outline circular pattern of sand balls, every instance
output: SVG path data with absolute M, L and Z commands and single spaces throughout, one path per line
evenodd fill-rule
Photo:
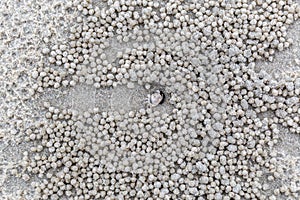
M 232 4 L 221 1 L 206 1 L 202 4 L 182 1 L 155 2 L 154 1 L 107 1 L 107 8 L 101 9 L 86 2 L 73 2 L 81 14 L 71 28 L 68 45 L 56 45 L 42 49 L 43 54 L 48 57 L 47 67 L 42 66 L 31 73 L 36 80 L 35 89 L 39 92 L 48 87 L 74 86 L 80 82 L 98 87 L 109 87 L 136 82 L 141 85 L 157 83 L 171 96 L 167 99 L 174 109 L 169 113 L 163 113 L 150 107 L 126 113 L 120 112 L 101 112 L 96 109 L 80 113 L 74 110 L 60 109 L 45 102 L 47 120 L 27 130 L 26 141 L 37 140 L 41 141 L 39 145 L 31 149 L 34 155 L 32 159 L 24 161 L 29 172 L 37 174 L 44 181 L 34 184 L 40 199 L 128 199 L 132 198 L 151 199 L 273 199 L 278 195 L 287 195 L 297 198 L 297 192 L 288 189 L 274 190 L 271 196 L 264 191 L 269 186 L 261 182 L 265 172 L 270 173 L 269 182 L 281 177 L 276 167 L 276 156 L 270 154 L 267 149 L 277 144 L 280 125 L 287 128 L 292 132 L 300 134 L 299 121 L 299 101 L 300 79 L 288 81 L 277 81 L 264 72 L 255 73 L 253 61 L 263 58 L 271 60 L 275 50 L 282 50 L 290 45 L 290 40 L 286 39 L 287 26 L 298 18 L 299 8 L 290 1 L 247 1 L 239 0 Z M 109 61 L 107 53 L 111 38 L 123 43 L 131 43 L 133 47 L 117 53 L 113 62 Z M 263 116 L 267 112 L 273 113 L 271 117 Z

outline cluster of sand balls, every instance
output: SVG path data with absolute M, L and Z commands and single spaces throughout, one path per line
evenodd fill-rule
M 128 1 L 106 1 L 106 7 L 100 8 L 89 2 L 74 1 L 73 5 L 80 13 L 70 30 L 69 40 L 67 44 L 43 47 L 41 51 L 49 61 L 32 72 L 32 77 L 37 81 L 33 86 L 36 91 L 43 92 L 45 88 L 52 87 L 56 88 L 86 84 L 96 88 L 124 86 L 133 87 L 134 82 L 149 88 L 154 84 L 160 85 L 168 97 L 166 101 L 174 107 L 170 113 L 162 113 L 157 109 L 149 107 L 128 112 L 114 111 L 103 112 L 96 108 L 82 113 L 75 110 L 58 108 L 48 103 L 44 103 L 46 120 L 27 130 L 26 141 L 40 141 L 37 146 L 32 148 L 33 157 L 25 156 L 24 165 L 30 173 L 38 174 L 43 182 L 34 184 L 40 199 L 190 199 L 276 199 L 280 194 L 299 199 L 299 191 L 283 186 L 274 189 L 268 184 L 281 176 L 276 167 L 276 155 L 270 154 L 269 149 L 277 144 L 280 127 L 285 127 L 294 133 L 300 133 L 299 120 L 300 108 L 299 103 L 300 79 L 284 80 L 277 81 L 265 72 L 255 73 L 255 59 L 271 59 L 276 50 L 282 50 L 290 45 L 291 41 L 286 38 L 287 27 L 299 16 L 299 7 L 290 1 L 248 1 L 244 0 L 230 1 L 204 1 L 204 2 L 175 0 L 160 2 L 134 0 Z M 118 52 L 111 63 L 108 58 L 111 38 L 127 45 L 132 43 L 132 48 Z M 268 174 L 268 183 L 262 183 L 264 175 Z

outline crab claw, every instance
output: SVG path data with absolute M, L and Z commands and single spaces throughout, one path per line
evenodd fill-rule
M 163 103 L 164 97 L 164 93 L 162 91 L 158 90 L 155 91 L 155 92 L 150 95 L 149 102 L 151 106 L 156 106 L 162 103 Z

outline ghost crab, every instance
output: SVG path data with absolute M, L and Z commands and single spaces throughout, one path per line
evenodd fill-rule
M 165 97 L 164 93 L 160 90 L 156 90 L 150 94 L 148 94 L 146 100 L 146 104 L 150 107 L 154 107 L 158 105 L 163 103 L 165 98 Z

